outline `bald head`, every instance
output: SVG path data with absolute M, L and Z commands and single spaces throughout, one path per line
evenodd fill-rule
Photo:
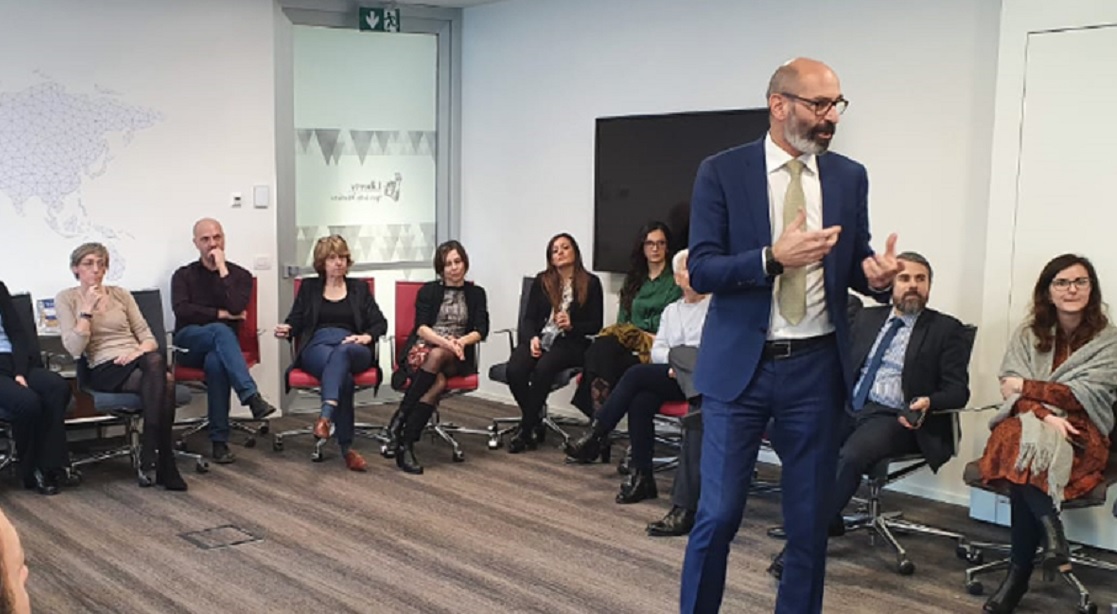
M 767 93 L 771 127 L 770 133 L 774 142 L 793 157 L 805 154 L 820 154 L 827 151 L 845 105 L 838 77 L 830 67 L 819 61 L 807 58 L 795 58 L 778 67 L 770 79 Z
M 221 224 L 217 220 L 210 218 L 202 218 L 195 223 L 193 229 L 193 241 L 199 252 L 203 265 L 212 270 L 216 270 L 219 262 L 224 263 L 225 238 Z M 215 260 L 215 251 L 220 252 Z

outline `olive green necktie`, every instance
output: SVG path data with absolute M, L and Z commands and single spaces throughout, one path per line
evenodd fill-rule
M 786 268 L 779 279 L 778 300 L 779 314 L 792 326 L 798 325 L 803 319 L 806 313 L 806 268 L 802 267 Z M 799 212 L 805 208 L 805 199 L 801 179 L 804 164 L 799 159 L 792 159 L 785 164 L 790 174 L 790 179 L 783 205 L 783 226 L 785 231 L 792 225 Z

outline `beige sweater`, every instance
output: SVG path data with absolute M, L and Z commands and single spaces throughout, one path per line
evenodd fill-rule
M 138 345 L 145 341 L 155 342 L 155 338 L 130 292 L 115 286 L 103 286 L 104 298 L 94 311 L 89 334 L 82 334 L 75 330 L 82 304 L 80 286 L 60 291 L 55 299 L 55 307 L 65 349 L 76 359 L 85 354 L 91 368 L 137 350 Z

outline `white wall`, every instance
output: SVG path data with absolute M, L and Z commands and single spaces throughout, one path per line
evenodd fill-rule
M 1000 3 L 983 0 L 955 0 L 931 3 L 854 0 L 837 4 L 818 0 L 789 3 L 713 0 L 685 5 L 667 0 L 569 0 L 563 3 L 517 0 L 467 9 L 464 17 L 462 239 L 471 253 L 474 277 L 488 289 L 494 328 L 514 325 L 519 277 L 543 268 L 545 240 L 558 231 L 570 231 L 580 240 L 584 254 L 592 254 L 594 118 L 602 116 L 763 106 L 768 77 L 780 62 L 801 54 L 831 63 L 841 77 L 845 96 L 852 101 L 839 127 L 835 149 L 863 162 L 869 169 L 871 221 L 880 248 L 888 231 L 899 233 L 899 247 L 924 252 L 936 269 L 931 305 L 973 323 L 980 317 L 994 83 Z M 919 476 L 905 481 L 905 488 L 962 504 L 968 502 L 968 492 L 960 483 L 961 463 L 952 463 L 936 476 Z M 506 359 L 504 345 L 493 343 L 483 357 L 486 363 Z M 507 389 L 485 382 L 483 392 L 508 397 Z M 970 432 L 987 432 L 968 423 L 963 451 L 972 447 Z M 975 386 L 976 402 L 995 391 Z M 567 403 L 568 393 L 556 393 L 555 402 Z M 615 314 L 615 299 L 607 308 L 607 318 Z
M 41 98 L 16 113 L 18 124 L 0 125 L 0 169 L 0 239 L 5 255 L 0 276 L 13 291 L 31 291 L 35 297 L 48 297 L 75 283 L 68 269 L 68 253 L 83 241 L 98 240 L 112 246 L 117 284 L 129 288 L 161 287 L 168 303 L 169 277 L 176 267 L 198 257 L 191 243 L 191 225 L 198 217 L 213 216 L 224 222 L 230 259 L 251 269 L 257 255 L 275 264 L 275 210 L 251 208 L 252 186 L 270 185 L 274 204 L 275 166 L 274 24 L 278 16 L 271 0 L 118 0 L 96 4 L 74 0 L 29 3 L 18 0 L 0 0 L 0 114 L 13 112 L 12 101 L 28 97 L 27 88 L 55 84 L 75 107 L 64 112 L 53 106 L 50 123 L 16 133 L 48 105 Z M 259 271 L 259 322 L 267 327 L 277 320 L 275 270 Z M 263 342 L 263 365 L 254 372 L 265 394 L 278 400 L 277 343 Z M 57 175 L 41 175 L 17 214 L 12 177 L 21 169 L 58 170 Z M 113 129 L 103 131 L 91 122 L 138 118 L 144 126 L 129 134 Z M 238 210 L 229 207 L 233 191 L 244 194 L 246 206 Z M 89 152 L 87 161 L 70 159 L 76 152 Z M 91 129 L 87 139 L 76 130 L 78 125 Z M 97 106 L 105 116 L 86 113 Z M 63 195 L 58 201 L 49 195 L 60 190 Z

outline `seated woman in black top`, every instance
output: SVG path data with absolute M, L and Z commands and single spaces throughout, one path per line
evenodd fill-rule
M 599 277 L 586 271 L 577 242 L 569 234 L 563 233 L 552 238 L 547 247 L 547 268 L 536 276 L 530 291 L 525 315 L 518 328 L 519 343 L 509 359 L 507 373 L 510 389 L 523 415 L 519 430 L 509 443 L 508 452 L 516 453 L 536 448 L 542 409 L 550 392 L 553 380 L 563 370 L 582 365 L 586 349 L 590 343 L 588 337 L 601 329 L 603 317 L 603 293 Z
M 434 260 L 434 268 L 439 279 L 425 284 L 418 292 L 415 307 L 415 327 L 399 357 L 398 371 L 394 374 L 392 384 L 396 390 L 407 387 L 405 395 L 389 425 L 389 442 L 383 450 L 386 457 L 395 457 L 398 467 L 408 473 L 421 474 L 423 469 L 414 454 L 413 445 L 420 437 L 425 426 L 433 414 L 448 377 L 475 373 L 477 368 L 474 344 L 484 340 L 489 330 L 486 294 L 481 287 L 465 280 L 469 265 L 468 255 L 459 241 L 451 240 L 438 246 Z
M 586 352 L 583 375 L 571 402 L 588 417 L 592 417 L 600 410 L 614 386 L 627 369 L 648 360 L 661 315 L 665 307 L 681 297 L 683 293 L 674 281 L 670 261 L 672 251 L 672 237 L 669 228 L 663 222 L 653 221 L 644 226 L 639 232 L 631 254 L 631 267 L 625 278 L 620 294 L 620 303 L 615 324 L 603 329 Z
M 17 313 L 6 285 L 0 281 L 0 418 L 11 424 L 16 447 L 21 457 L 20 463 L 25 487 L 46 495 L 57 494 L 59 483 L 71 483 L 66 470 L 69 465 L 64 420 L 64 415 L 71 398 L 71 388 L 62 377 L 55 373 L 40 367 L 40 359 L 32 350 L 30 335 L 38 334 L 33 330 L 28 330 Z
M 314 267 L 319 277 L 304 279 L 285 323 L 276 326 L 275 335 L 280 338 L 301 338 L 303 342 L 291 368 L 299 367 L 319 379 L 322 404 L 321 414 L 314 427 L 314 437 L 328 440 L 332 423 L 347 468 L 353 471 L 366 471 L 367 463 L 351 446 L 354 434 L 354 375 L 373 367 L 373 353 L 371 348 L 387 330 L 387 323 L 364 280 L 346 278 L 347 272 L 352 263 L 349 249 L 344 239 L 337 234 L 319 239 L 314 249 Z

